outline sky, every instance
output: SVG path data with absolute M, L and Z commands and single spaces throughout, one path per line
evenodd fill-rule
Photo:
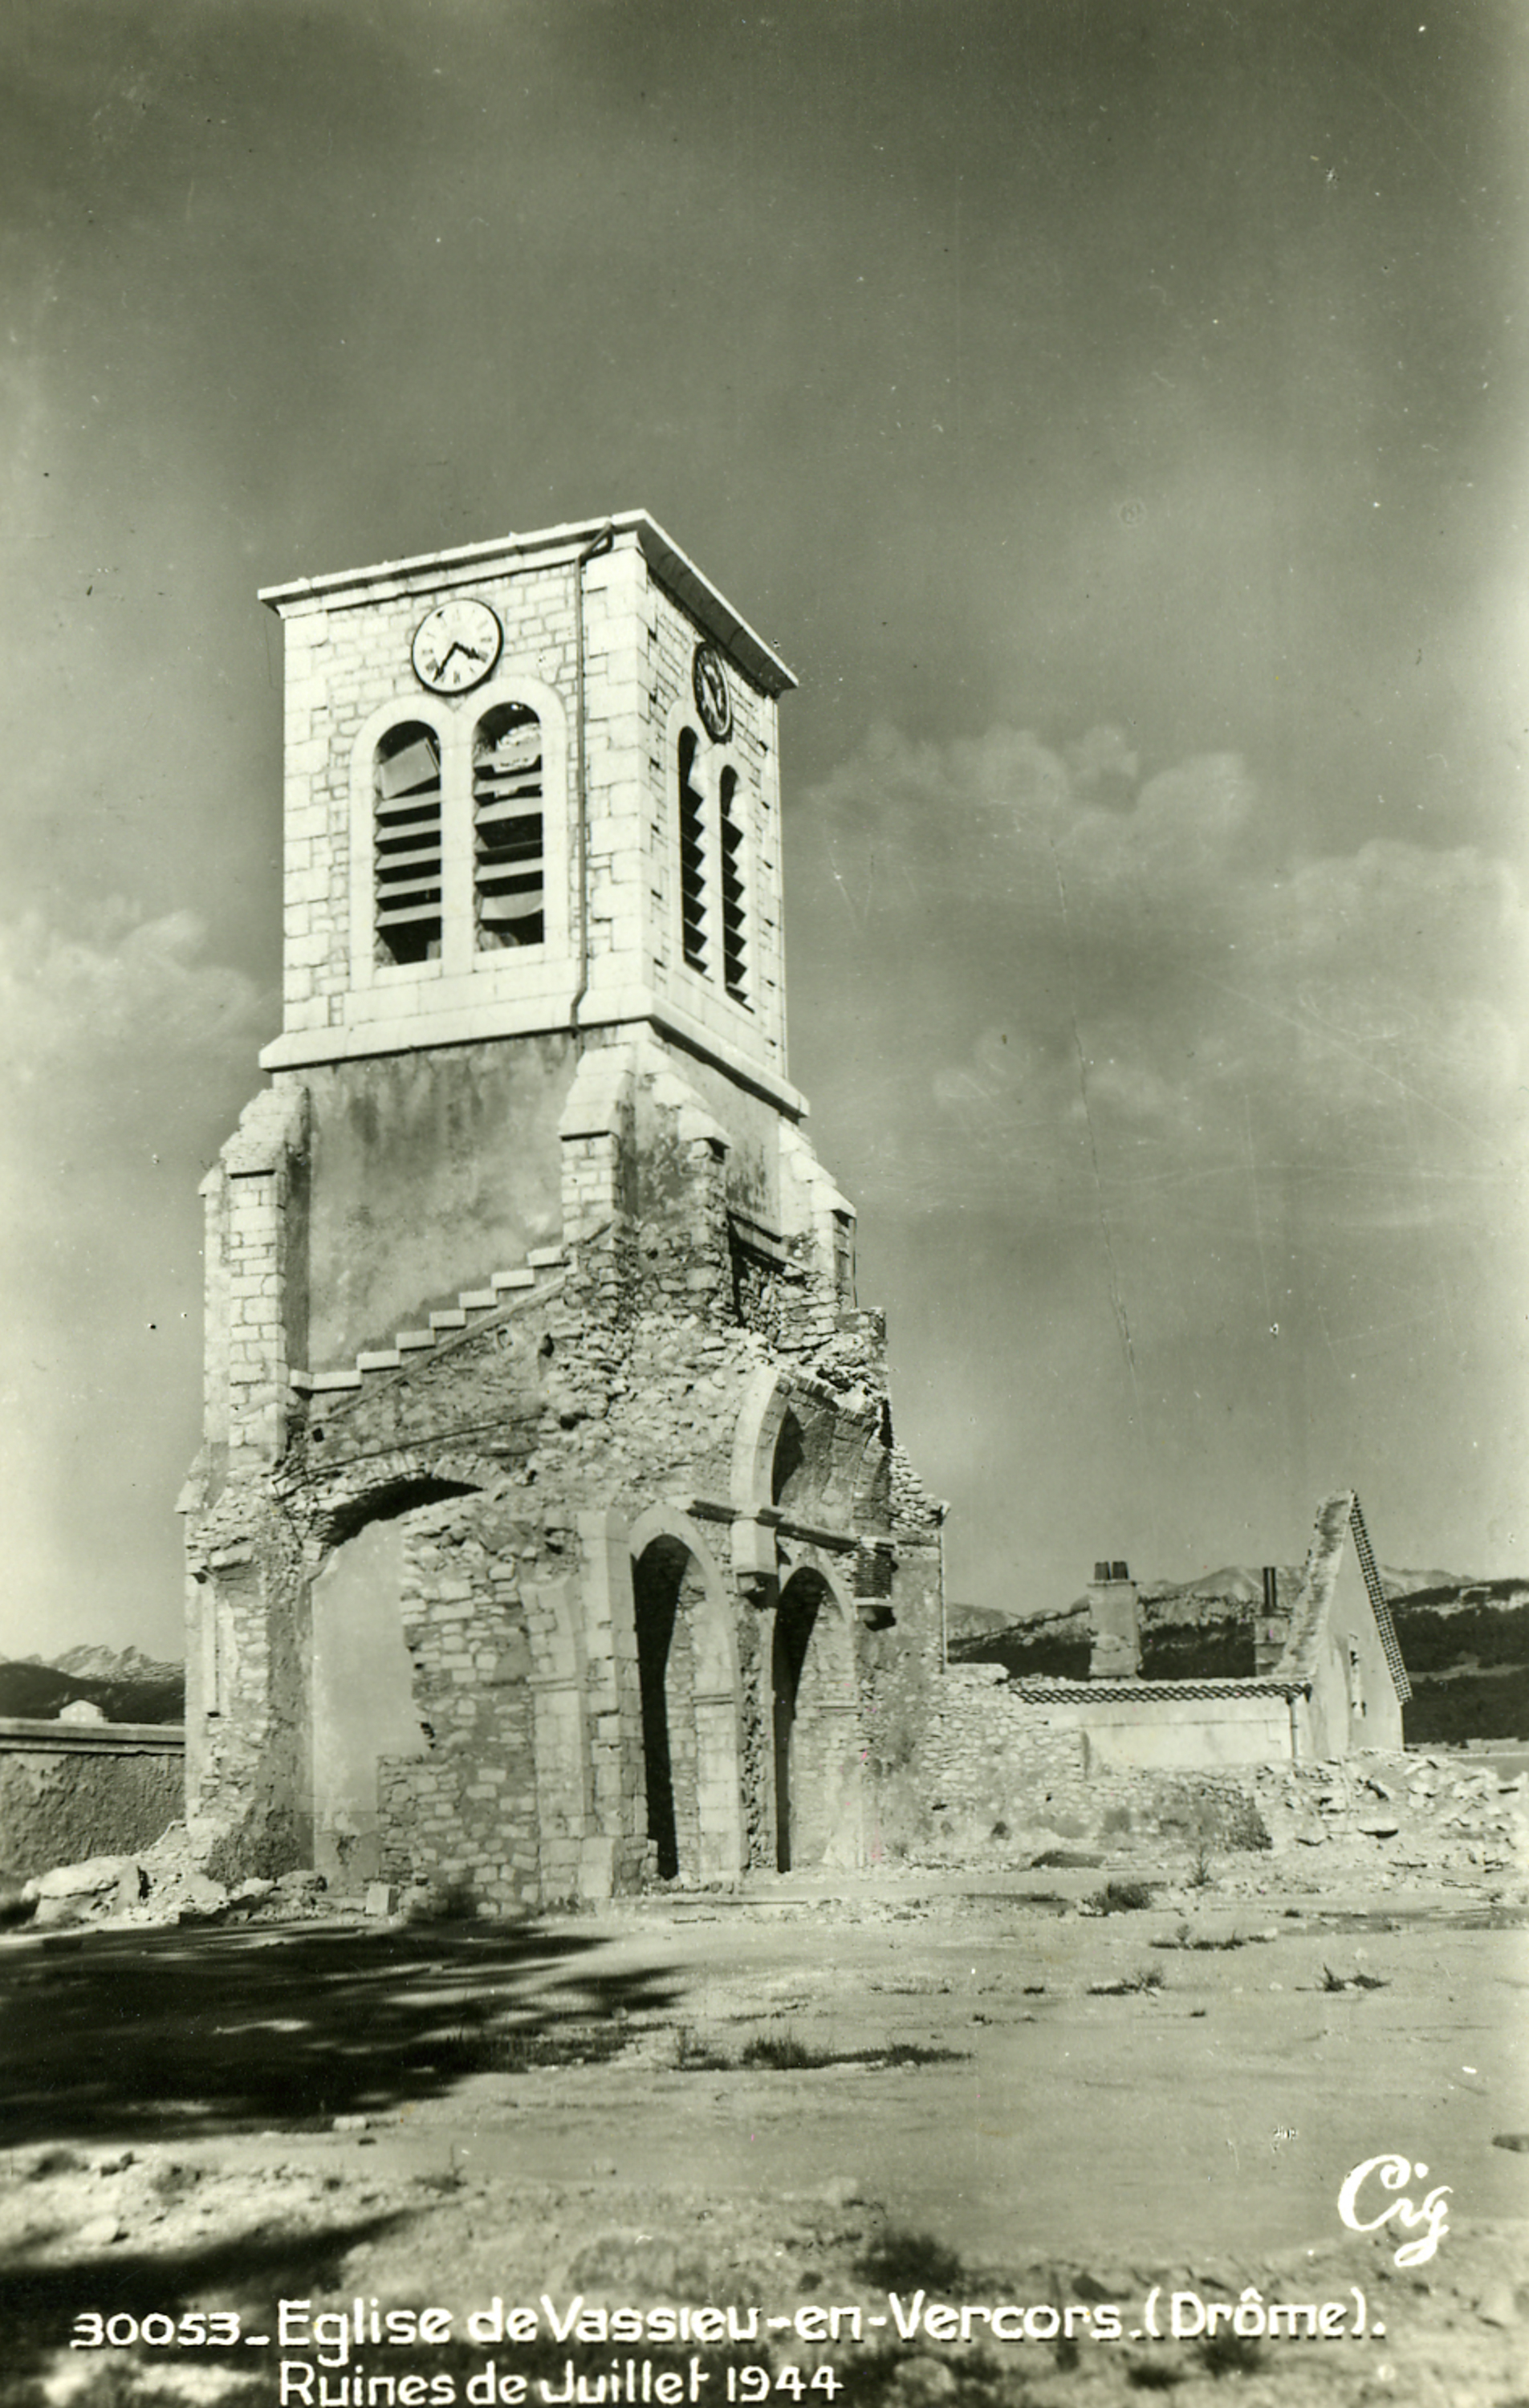
M 1386 1565 L 1527 1575 L 1524 796 L 1529 766 L 1529 593 L 1525 581 L 1529 28 L 1516 1 L 798 0 L 750 12 L 712 0 L 13 0 L 0 18 L 2 884 L 0 891 L 0 1460 L 7 1508 L 0 1655 L 100 1642 L 180 1652 L 178 1494 L 200 1438 L 200 1180 L 258 1086 L 257 1050 L 279 1028 L 280 632 L 257 586 L 632 507 L 650 510 L 799 675 L 782 710 L 791 1062 L 818 1149 L 860 1208 L 859 1293 L 890 1315 L 895 1427 L 948 1517 L 950 1596 L 1017 1614 L 1067 1603 L 1103 1555 L 1155 1580 L 1302 1556 L 1319 1497 L 1353 1485 Z

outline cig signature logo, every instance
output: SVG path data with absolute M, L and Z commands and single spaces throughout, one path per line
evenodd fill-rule
M 1409 2231 L 1424 2227 L 1422 2236 L 1396 2248 L 1393 2262 L 1400 2267 L 1419 2266 L 1432 2258 L 1448 2230 L 1446 2200 L 1451 2194 L 1450 2186 L 1436 2186 L 1416 2205 L 1409 2196 L 1397 2196 L 1373 2214 L 1363 2212 L 1374 2204 L 1374 2191 L 1364 2200 L 1360 2196 L 1373 2180 L 1381 2191 L 1402 2195 L 1411 2182 L 1426 2180 L 1429 2168 L 1394 2153 L 1368 2158 L 1348 2174 L 1338 2196 L 1338 2212 L 1345 2226 L 1357 2232 L 1374 2231 L 1389 2222 Z

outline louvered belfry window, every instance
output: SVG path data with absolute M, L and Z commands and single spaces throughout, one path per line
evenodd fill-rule
M 545 900 L 542 727 L 538 716 L 526 705 L 506 704 L 489 712 L 476 728 L 473 763 L 474 877 L 478 950 L 539 945 L 544 941 Z
M 680 896 L 683 957 L 687 966 L 704 973 L 707 968 L 705 801 L 694 777 L 698 740 L 695 731 L 687 727 L 680 732 L 679 746 L 679 801 L 680 864 Z
M 721 868 L 723 931 L 723 972 L 725 991 L 734 1001 L 747 1002 L 746 923 L 746 892 L 744 873 L 744 827 L 738 809 L 736 772 L 730 767 L 723 770 L 720 787 Z
M 379 742 L 374 758 L 376 942 L 379 961 L 403 964 L 439 958 L 442 923 L 442 856 L 440 754 L 435 731 L 422 723 L 407 722 L 391 728 Z

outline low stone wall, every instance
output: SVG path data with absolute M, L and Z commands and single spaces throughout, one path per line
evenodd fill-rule
M 101 1856 L 124 1854 L 148 1846 L 184 1813 L 184 1730 L 180 1725 L 62 1725 L 56 1721 L 0 1718 L 0 1874 L 24 1880 L 53 1867 Z
M 980 1664 L 949 1669 L 938 1689 L 938 1721 L 928 1756 L 931 1835 L 937 1845 L 982 1848 L 993 1841 L 1041 1850 L 1054 1844 L 1098 1845 L 1137 1834 L 1146 1839 L 1204 1840 L 1222 1848 L 1267 1844 L 1247 1779 L 1213 1767 L 1131 1768 L 1102 1762 L 1073 1706 L 1043 1703 L 1010 1690 L 1003 1666 Z
M 1468 1756 L 1366 1751 L 1315 1764 L 1277 1761 L 1223 1768 L 1134 1769 L 1105 1763 L 1072 1709 L 1022 1697 L 1007 1686 L 1003 1666 L 954 1668 L 938 1686 L 939 1714 L 930 1742 L 927 1834 L 921 1852 L 939 1862 L 1031 1862 L 1055 1847 L 1128 1855 L 1135 1844 L 1151 1856 L 1177 1850 L 1219 1860 L 1250 1850 L 1305 1864 L 1314 1884 L 1360 1869 L 1380 1887 L 1415 1879 L 1421 1870 L 1468 1885 L 1486 1877 L 1529 1884 L 1529 1777 L 1519 1756 L 1482 1764 Z

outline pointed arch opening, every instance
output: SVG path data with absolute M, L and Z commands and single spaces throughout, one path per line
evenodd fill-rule
M 858 1689 L 852 1623 L 826 1576 L 810 1565 L 796 1570 L 782 1587 L 773 1621 L 771 1684 L 777 1868 L 783 1872 L 822 1863 L 858 1860 L 860 1762 Z
M 690 1885 L 737 1879 L 742 1861 L 736 1656 L 720 1582 L 696 1547 L 675 1531 L 662 1531 L 634 1551 L 633 1586 L 648 1842 L 656 1875 Z

